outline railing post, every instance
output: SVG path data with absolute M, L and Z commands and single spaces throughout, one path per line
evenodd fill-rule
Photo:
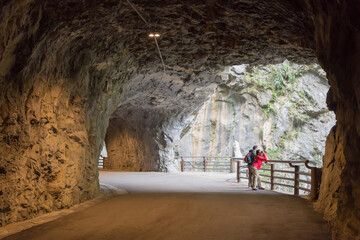
M 233 159 L 234 158 L 230 157 L 230 173 L 234 172 L 233 171 Z
M 271 190 L 274 190 L 274 164 L 270 164 L 271 168 Z
M 184 160 L 182 156 L 181 157 L 181 172 L 184 172 Z
M 319 190 L 319 186 L 321 182 L 321 180 L 322 170 L 318 168 L 309 166 L 309 161 L 308 159 L 305 163 L 305 166 L 309 169 L 311 170 L 311 184 L 310 195 L 310 199 L 313 201 L 317 199 L 318 198 Z
M 246 169 L 246 176 L 248 179 L 248 187 L 251 187 L 252 181 L 253 179 L 250 178 L 250 174 L 249 169 Z
M 300 167 L 298 166 L 294 166 L 295 170 L 294 183 L 294 194 L 295 196 L 299 196 L 299 173 Z
M 311 167 L 311 186 L 310 199 L 312 200 L 316 200 L 318 198 L 319 190 L 319 185 L 321 181 L 321 169 L 315 167 Z
M 239 183 L 241 181 L 240 178 L 240 162 L 238 159 L 237 164 L 237 182 Z
M 107 157 L 103 157 L 103 169 L 106 169 L 108 166 Z
M 204 162 L 204 172 L 206 172 L 207 166 L 206 158 L 207 157 L 203 156 Z
M 316 169 L 313 167 L 311 167 L 311 189 L 310 196 L 311 200 L 315 200 L 316 198 L 316 194 L 317 196 L 316 191 L 317 191 L 316 188 Z

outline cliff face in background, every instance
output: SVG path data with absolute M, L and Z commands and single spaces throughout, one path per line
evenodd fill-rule
M 244 65 L 229 67 L 221 74 L 223 82 L 203 105 L 200 110 L 190 117 L 190 122 L 182 131 L 178 148 L 179 156 L 232 156 L 240 151 L 240 157 L 246 154 L 251 147 L 256 144 L 261 148 L 267 150 L 269 157 L 276 159 L 301 159 L 316 160 L 320 165 L 325 149 L 325 140 L 330 130 L 335 123 L 335 115 L 326 108 L 326 95 L 329 89 L 323 70 L 318 65 L 296 65 L 286 61 L 282 64 L 252 67 Z

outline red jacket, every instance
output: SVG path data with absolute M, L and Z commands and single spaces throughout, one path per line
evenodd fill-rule
M 252 166 L 253 166 L 260 170 L 261 166 L 263 161 L 267 161 L 267 158 L 265 152 L 264 155 L 263 153 L 264 157 L 260 155 L 256 155 L 255 157 L 255 161 Z

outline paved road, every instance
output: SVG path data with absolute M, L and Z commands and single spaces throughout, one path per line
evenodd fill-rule
M 201 174 L 180 173 L 176 174 L 164 173 L 136 173 L 114 172 L 101 172 L 100 179 L 103 184 L 127 190 L 128 194 L 118 196 L 81 211 L 66 216 L 54 221 L 27 230 L 4 239 L 10 240 L 27 239 L 46 240 L 69 239 L 106 240 L 117 239 L 121 240 L 154 239 L 178 240 L 187 239 L 205 240 L 258 239 L 300 239 L 313 240 L 331 239 L 326 223 L 313 211 L 311 203 L 303 199 L 270 191 L 253 191 L 242 185 L 235 183 L 235 175 L 227 174 Z

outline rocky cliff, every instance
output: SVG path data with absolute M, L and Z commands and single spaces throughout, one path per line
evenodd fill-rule
M 326 96 L 329 86 L 323 70 L 317 65 L 297 65 L 286 61 L 281 64 L 251 67 L 246 65 L 228 67 L 224 72 L 220 73 L 223 81 L 203 105 L 199 111 L 190 116 L 191 120 L 181 133 L 179 147 L 179 154 L 183 156 L 231 156 L 240 150 L 241 156 L 245 155 L 251 147 L 255 144 L 262 148 L 267 150 L 269 157 L 276 159 L 301 159 L 316 160 L 320 165 L 325 149 L 325 139 L 335 122 L 335 115 L 326 108 Z

